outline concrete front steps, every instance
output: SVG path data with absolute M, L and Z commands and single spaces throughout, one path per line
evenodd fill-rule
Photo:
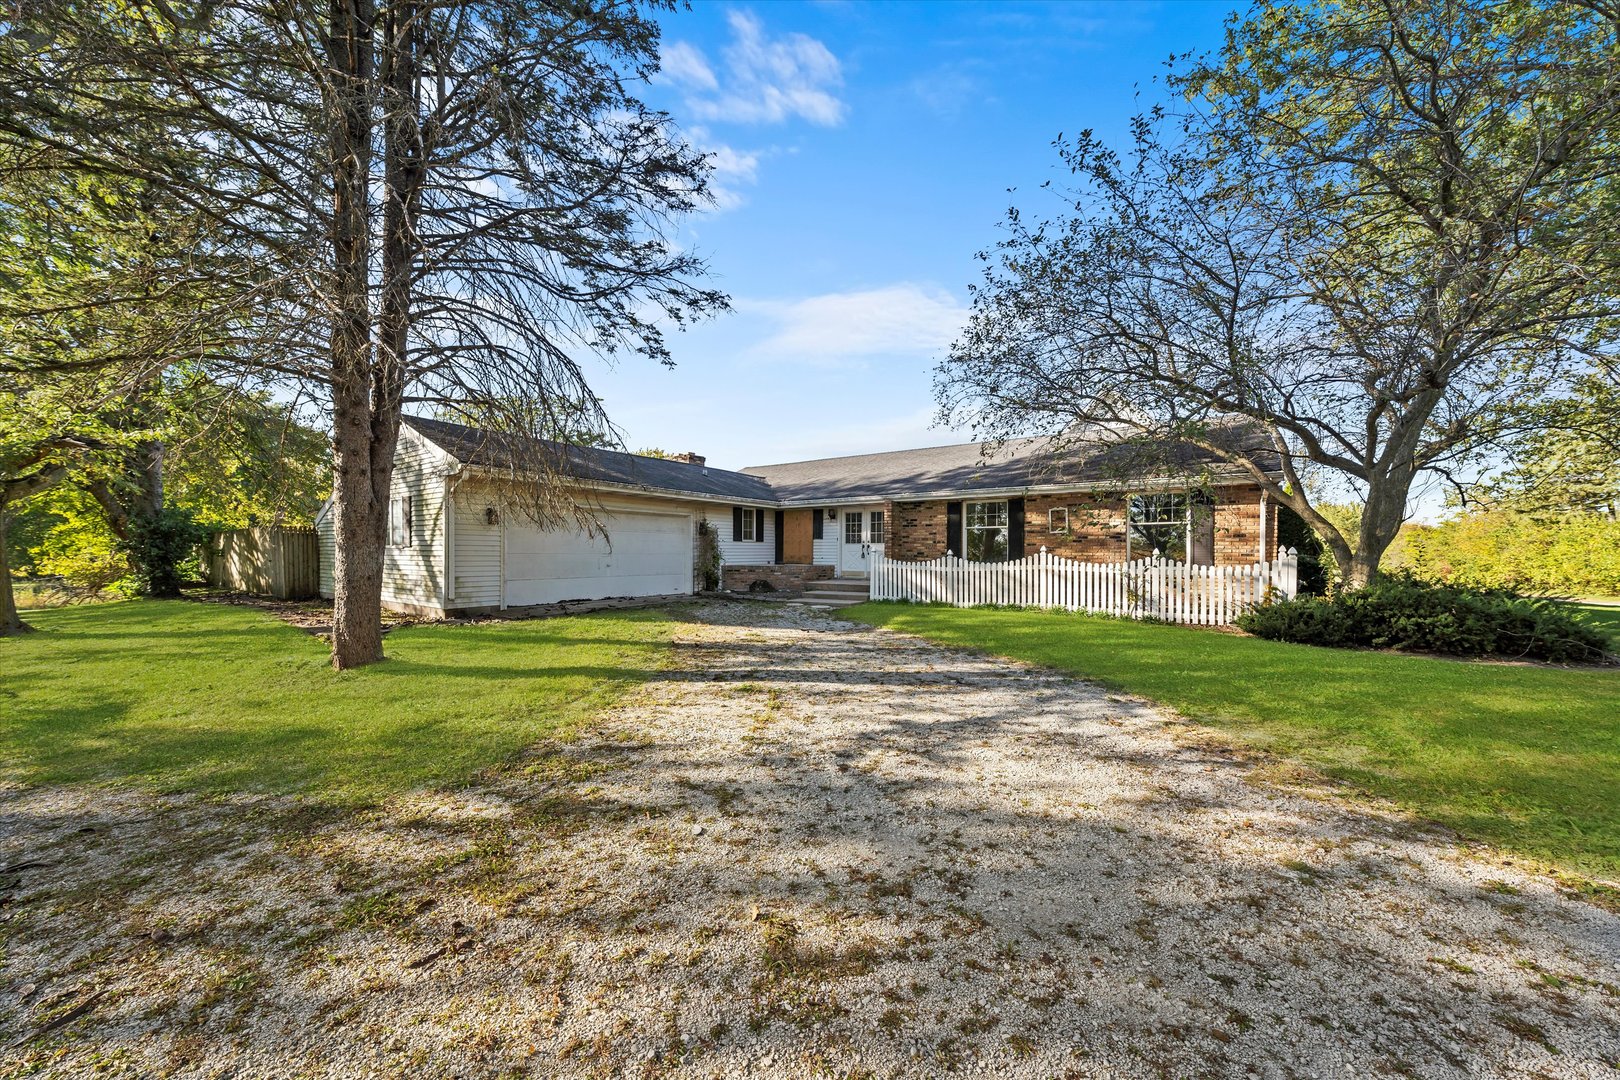
M 830 608 L 846 607 L 869 600 L 870 582 L 864 578 L 845 577 L 811 582 L 801 597 L 789 602 L 811 606 Z

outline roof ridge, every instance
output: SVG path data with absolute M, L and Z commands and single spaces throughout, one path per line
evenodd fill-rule
M 965 442 L 951 443 L 845 455 L 833 455 L 825 457 L 744 466 L 743 472 L 756 469 L 772 469 L 790 466 L 817 464 L 827 462 L 894 455 L 920 453 L 929 451 L 993 445 L 996 440 L 970 440 Z M 1002 446 L 1045 440 L 1049 441 L 1055 437 L 1038 435 L 1010 438 L 1002 442 Z
M 698 469 L 704 472 L 718 472 L 758 479 L 740 470 L 729 469 L 672 458 L 661 457 L 610 447 L 567 442 L 555 439 L 541 439 L 544 444 L 575 450 L 610 454 L 637 460 Z M 501 437 L 507 434 L 471 426 L 457 422 L 402 414 L 401 418 L 403 422 L 415 424 L 429 424 L 458 429 L 476 436 L 485 437 Z

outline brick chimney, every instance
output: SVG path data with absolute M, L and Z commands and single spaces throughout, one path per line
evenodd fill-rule
M 670 454 L 669 460 L 672 460 L 702 466 L 707 462 L 705 456 L 692 452 Z

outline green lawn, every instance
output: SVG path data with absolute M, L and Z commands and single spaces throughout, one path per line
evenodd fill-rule
M 1620 670 L 1491 664 L 1284 644 L 1215 631 L 1050 612 L 866 603 L 840 614 L 958 646 L 1036 662 L 1147 698 L 1403 805 L 1414 812 L 1506 849 L 1572 870 L 1611 879 L 1620 877 Z
M 1612 604 L 1597 604 L 1585 603 L 1579 605 L 1585 619 L 1609 635 L 1616 644 L 1616 648 L 1620 650 L 1620 605 Z
M 251 609 L 186 601 L 141 601 L 33 612 L 28 620 L 42 632 L 0 642 L 0 778 L 29 783 L 100 781 L 130 782 L 165 790 L 305 793 L 339 803 L 368 802 L 407 788 L 458 781 L 544 737 L 565 732 L 665 663 L 673 621 L 664 613 L 639 611 L 473 626 L 410 626 L 388 634 L 385 663 L 357 671 L 333 673 L 324 642 Z

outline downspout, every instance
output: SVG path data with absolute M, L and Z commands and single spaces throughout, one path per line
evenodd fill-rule
M 1259 555 L 1258 562 L 1263 563 L 1267 562 L 1267 545 L 1266 538 L 1269 513 L 1268 508 L 1268 492 L 1262 488 L 1260 492 L 1260 502 Z

